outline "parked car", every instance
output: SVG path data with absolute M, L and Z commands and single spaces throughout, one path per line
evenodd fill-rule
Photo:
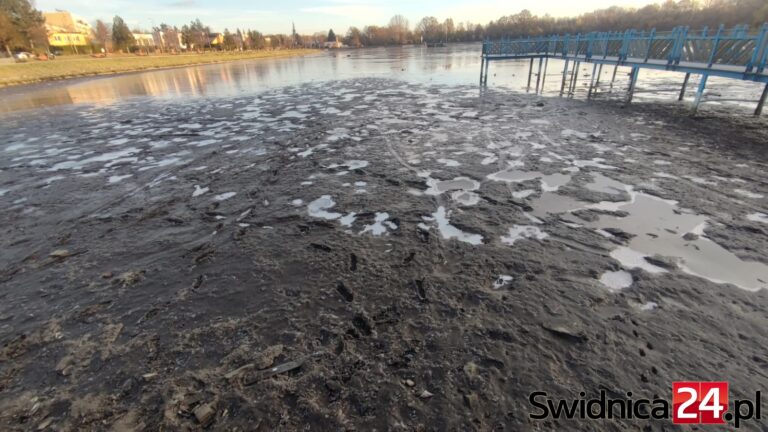
M 34 58 L 34 54 L 27 52 L 19 52 L 15 54 L 14 55 L 14 59 L 18 62 L 25 62 L 29 60 Z

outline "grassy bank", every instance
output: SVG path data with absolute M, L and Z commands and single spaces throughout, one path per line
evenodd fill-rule
M 0 87 L 78 77 L 120 73 L 151 69 L 177 67 L 181 66 L 263 58 L 273 58 L 305 55 L 317 51 L 305 49 L 288 50 L 243 52 L 215 52 L 199 54 L 161 55 L 140 56 L 130 55 L 116 55 L 105 58 L 95 58 L 88 56 L 82 56 L 60 57 L 52 61 L 31 61 L 27 63 L 10 64 L 0 65 Z

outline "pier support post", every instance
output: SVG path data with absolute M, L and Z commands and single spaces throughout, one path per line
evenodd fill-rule
M 483 83 L 483 76 L 486 60 L 484 57 L 481 57 L 481 66 L 480 73 L 479 84 L 482 85 Z
M 587 98 L 591 99 L 594 87 L 594 82 L 597 69 L 597 65 L 596 62 L 593 66 L 592 73 L 590 77 L 590 84 L 589 86 Z
M 538 94 L 539 93 L 541 77 L 543 62 L 543 57 L 539 57 L 538 69 L 536 85 L 536 94 Z
M 563 96 L 567 79 L 567 75 L 569 67 L 569 60 L 567 59 L 566 58 L 565 62 L 562 79 L 560 94 L 561 98 Z
M 572 74 L 571 81 L 569 88 L 569 97 L 574 97 L 578 79 L 578 78 L 580 66 L 581 61 L 575 61 L 574 64 L 574 70 Z
M 612 89 L 616 78 L 618 66 L 618 64 L 617 63 L 614 67 L 613 74 L 612 72 L 612 77 L 609 89 L 609 92 L 612 92 Z
M 531 88 L 532 71 L 533 69 L 534 62 L 534 58 L 531 58 L 530 61 L 529 72 L 526 91 L 529 92 Z
M 703 95 L 708 77 L 708 74 L 704 73 L 701 77 L 694 101 L 692 109 L 692 114 L 696 114 L 699 105 L 703 96 Z
M 485 86 L 487 86 L 487 82 L 489 69 L 490 62 L 488 61 L 486 61 L 485 72 L 484 71 L 483 84 Z
M 632 70 L 630 79 L 630 83 L 628 91 L 627 103 L 631 103 L 632 101 L 639 73 L 639 67 L 633 67 Z
M 678 99 L 681 102 L 684 98 L 685 94 L 687 85 L 689 81 L 690 75 L 690 73 L 686 73 Z
M 760 116 L 761 114 L 767 98 L 768 98 L 768 83 L 767 83 L 763 91 L 754 114 L 756 116 Z
M 543 95 L 544 86 L 547 74 L 548 58 L 547 56 L 544 61 L 544 66 L 540 93 L 542 93 Z
M 603 64 L 601 64 L 603 63 L 599 64 L 593 92 L 593 96 L 597 94 L 599 88 L 600 80 L 602 72 Z

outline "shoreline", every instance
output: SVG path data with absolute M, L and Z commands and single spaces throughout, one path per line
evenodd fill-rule
M 138 72 L 171 69 L 192 66 L 218 64 L 238 61 L 295 57 L 318 53 L 321 50 L 309 49 L 299 49 L 295 50 L 273 51 L 276 54 L 266 55 L 262 55 L 246 56 L 234 58 L 220 59 L 212 58 L 201 61 L 161 66 L 148 65 L 144 67 L 137 67 L 118 70 L 96 71 L 91 71 L 75 73 L 66 73 L 58 75 L 53 75 L 45 77 L 4 82 L 0 81 L 0 89 L 67 80 L 81 78 L 87 78 L 103 76 L 111 76 Z M 24 67 L 24 65 L 10 65 L 0 66 L 0 75 L 4 67 Z M 154 57 L 151 56 L 147 57 L 136 57 L 136 59 L 153 59 L 161 56 Z M 131 58 L 132 57 L 121 57 L 105 58 L 108 60 Z M 188 55 L 193 59 L 198 55 Z M 103 59 L 93 59 L 93 61 L 101 60 Z M 75 59 L 67 61 L 78 61 Z M 222 54 L 223 57 L 229 54 Z

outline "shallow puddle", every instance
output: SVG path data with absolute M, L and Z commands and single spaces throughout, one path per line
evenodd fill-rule
M 639 267 L 646 271 L 659 272 L 664 270 L 647 262 L 643 257 L 656 255 L 675 258 L 680 269 L 687 273 L 707 279 L 715 283 L 730 283 L 744 289 L 752 291 L 768 287 L 768 266 L 758 262 L 747 262 L 705 237 L 699 237 L 694 240 L 687 240 L 683 237 L 688 233 L 704 234 L 707 217 L 683 212 L 676 206 L 676 202 L 662 199 L 651 195 L 632 192 L 633 200 L 628 202 L 616 203 L 615 209 L 629 213 L 628 217 L 603 216 L 596 222 L 584 224 L 596 228 L 617 228 L 634 235 L 626 248 L 619 248 L 610 254 L 628 268 Z
M 592 182 L 586 184 L 585 187 L 589 190 L 602 193 L 613 194 L 621 194 L 625 192 L 627 188 L 627 185 L 605 176 L 600 173 L 591 173 L 593 180 Z

